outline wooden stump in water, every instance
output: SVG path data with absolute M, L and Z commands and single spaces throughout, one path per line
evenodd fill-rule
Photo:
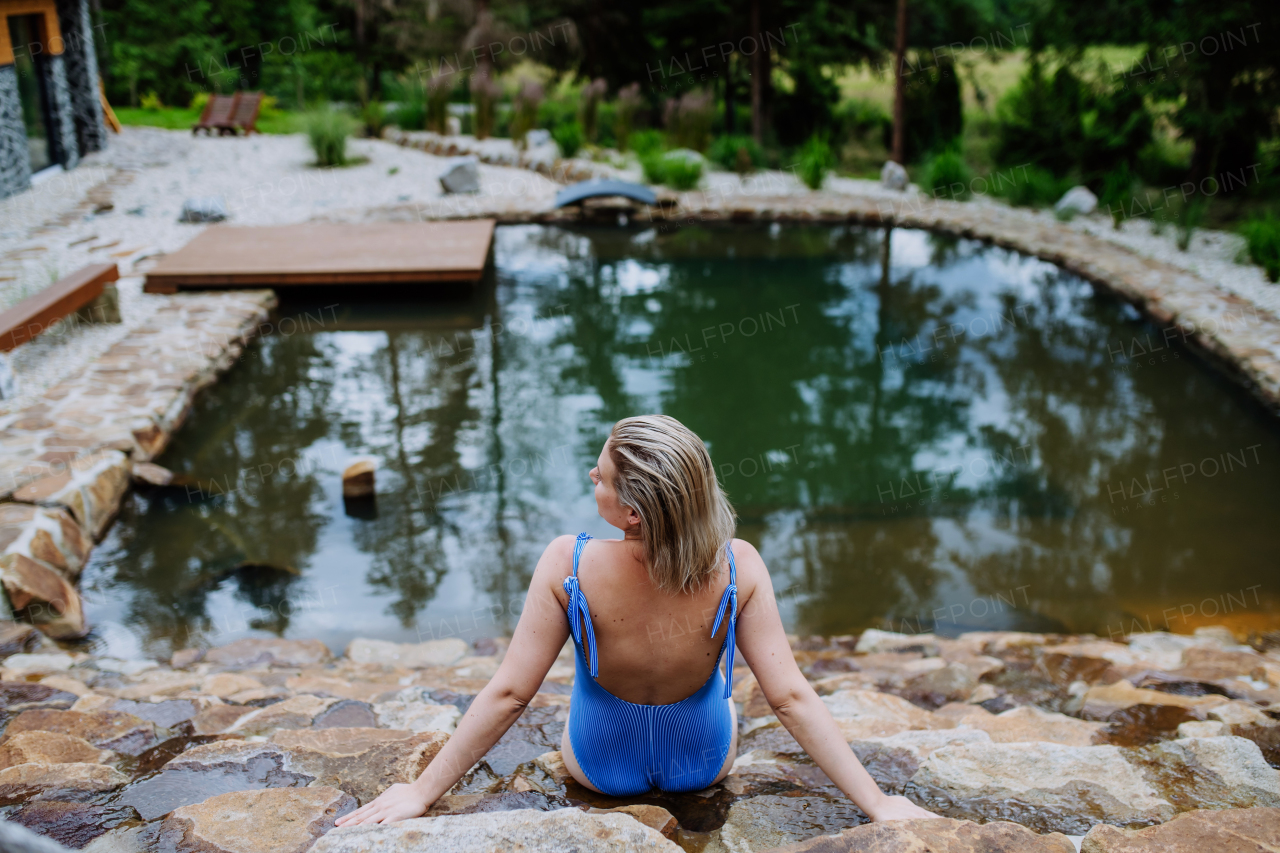
M 376 461 L 368 459 L 362 459 L 351 464 L 343 471 L 343 498 L 372 498 L 375 493 L 375 481 Z

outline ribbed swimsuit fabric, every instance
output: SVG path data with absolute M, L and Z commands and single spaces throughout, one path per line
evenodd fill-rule
M 576 650 L 576 673 L 569 709 L 568 733 L 576 761 L 589 782 L 600 791 L 611 796 L 631 796 L 657 789 L 669 792 L 697 791 L 710 786 L 725 761 L 732 741 L 734 724 L 729 705 L 736 634 L 737 597 L 736 571 L 731 548 L 727 548 L 731 579 L 721 598 L 711 636 L 717 635 L 721 621 L 727 621 L 727 632 L 711 675 L 698 691 L 675 703 L 660 705 L 637 704 L 618 698 L 597 684 L 598 652 L 587 600 L 578 583 L 578 567 L 581 553 L 590 536 L 582 532 L 575 541 L 572 575 L 562 582 L 569 599 L 568 617 Z M 727 662 L 723 676 L 720 670 L 720 658 Z

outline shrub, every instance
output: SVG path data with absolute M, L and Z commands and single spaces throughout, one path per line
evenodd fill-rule
M 304 118 L 304 126 L 311 146 L 316 157 L 316 165 L 322 167 L 342 166 L 347 164 L 346 147 L 347 138 L 355 130 L 355 122 L 349 115 L 331 109 L 309 112 Z
M 634 82 L 619 90 L 616 100 L 615 109 L 614 134 L 617 146 L 622 152 L 627 150 L 635 118 L 643 102 L 640 92 L 640 84 Z
M 493 134 L 497 101 L 501 94 L 501 90 L 490 75 L 479 73 L 472 75 L 470 87 L 474 109 L 473 116 L 473 132 L 476 139 L 480 140 L 488 138 Z
M 935 66 L 908 72 L 905 82 L 904 105 L 905 119 L 904 126 L 906 157 L 908 162 L 914 162 L 947 148 L 963 131 L 963 112 L 959 82 L 954 65 L 944 58 Z
M 156 92 L 152 90 L 142 96 L 140 103 L 142 109 L 150 111 L 158 111 L 164 109 L 164 106 Z
M 702 176 L 703 166 L 701 159 L 691 156 L 687 156 L 679 152 L 670 152 L 662 158 L 664 175 L 663 182 L 667 185 L 678 190 L 687 190 L 695 188 Z
M 202 111 L 209 101 L 210 97 L 208 92 L 198 92 L 194 94 L 189 103 L 189 109 L 198 111 Z
M 1241 225 L 1241 231 L 1246 240 L 1249 257 L 1255 263 L 1263 267 L 1270 281 L 1277 282 L 1280 278 L 1280 218 L 1268 213 L 1264 216 L 1251 218 Z
M 512 138 L 523 145 L 527 132 L 536 126 L 539 107 L 545 96 L 544 88 L 537 81 L 525 79 L 521 84 L 515 96 L 514 115 L 512 120 L 511 129 Z
M 834 158 L 826 139 L 816 134 L 808 140 L 801 149 L 798 164 L 799 177 L 805 185 L 814 190 L 820 189 L 834 162 Z
M 1176 242 L 1179 249 L 1184 251 L 1188 249 L 1195 229 L 1201 225 L 1208 205 L 1208 199 L 1201 195 L 1197 195 L 1183 204 L 1179 212 L 1178 221 L 1178 233 Z
M 584 86 L 580 94 L 580 103 L 579 114 L 584 137 L 589 142 L 595 144 L 598 128 L 597 123 L 600 102 L 607 91 L 607 83 L 603 78 L 599 78 Z
M 639 158 L 645 181 L 650 184 L 661 184 L 665 182 L 666 174 L 664 156 L 660 150 L 650 150 L 641 154 Z
M 952 145 L 930 158 L 925 167 L 925 188 L 936 198 L 946 197 L 960 201 L 968 199 L 971 194 L 972 174 L 957 145 Z
M 584 140 L 584 135 L 581 125 L 576 121 L 570 121 L 558 125 L 552 129 L 552 137 L 559 147 L 563 157 L 568 158 L 574 157 L 582 147 Z
M 361 111 L 361 121 L 364 133 L 368 138 L 380 138 L 387 123 L 387 114 L 384 104 L 378 101 L 370 101 L 364 105 Z
M 1125 217 L 1126 203 L 1131 202 L 1135 180 L 1127 162 L 1122 161 L 1103 177 L 1101 191 L 1098 195 L 1100 209 L 1105 206 L 1112 216 L 1114 229 L 1119 229 Z
M 724 168 L 744 174 L 760 167 L 764 162 L 764 152 L 752 137 L 743 135 L 726 135 L 715 138 L 708 151 L 708 158 Z
M 662 150 L 664 145 L 663 135 L 659 130 L 647 129 L 649 130 L 635 131 L 628 135 L 627 142 L 628 147 L 642 157 L 647 154 Z
M 1026 166 L 1019 169 L 998 170 L 993 174 L 986 177 L 987 186 L 992 194 L 1005 199 L 1014 205 L 1040 207 L 1053 205 L 1074 184 L 1068 179 L 1060 179 L 1046 169 L 1034 166 Z
M 415 89 L 407 94 L 406 98 L 397 105 L 391 119 L 401 130 L 423 130 L 426 126 L 427 106 L 422 94 Z
M 677 147 L 684 147 L 700 152 L 706 150 L 709 144 L 714 113 L 714 98 L 711 92 L 692 90 L 679 98 L 668 100 L 665 110 L 664 118 L 668 133 Z

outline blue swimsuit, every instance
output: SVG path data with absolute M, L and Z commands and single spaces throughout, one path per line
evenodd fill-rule
M 575 757 L 586 778 L 596 789 L 611 796 L 631 796 L 645 793 L 655 788 L 670 792 L 698 791 L 711 785 L 728 755 L 733 733 L 730 703 L 737 606 L 736 567 L 729 548 L 730 581 L 722 596 L 712 632 L 714 638 L 727 611 L 727 634 L 710 677 L 695 693 L 678 702 L 664 705 L 636 704 L 616 697 L 597 684 L 598 664 L 597 647 L 587 601 L 578 584 L 578 561 L 589 535 L 582 532 L 574 543 L 573 574 L 562 582 L 569 599 L 568 617 L 576 650 L 576 674 L 570 704 L 568 733 Z M 719 668 L 720 656 L 727 660 L 723 677 Z M 584 649 L 584 629 L 589 649 Z

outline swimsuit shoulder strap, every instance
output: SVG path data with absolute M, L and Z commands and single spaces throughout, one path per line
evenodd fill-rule
M 725 698 L 730 697 L 732 692 L 732 674 L 736 641 L 737 590 L 736 583 L 736 567 L 730 542 L 726 546 L 730 572 L 730 579 L 720 601 L 716 619 L 713 626 L 712 636 L 715 636 L 727 612 L 728 619 L 725 645 L 726 649 L 725 690 Z
M 598 674 L 598 658 L 595 637 L 588 604 L 579 584 L 578 571 L 581 554 L 587 541 L 593 537 L 584 532 L 578 535 L 575 541 L 573 557 L 572 575 L 564 579 L 563 586 L 569 600 L 567 613 L 573 638 L 580 647 L 583 643 L 584 626 L 589 648 L 589 672 L 594 679 Z

